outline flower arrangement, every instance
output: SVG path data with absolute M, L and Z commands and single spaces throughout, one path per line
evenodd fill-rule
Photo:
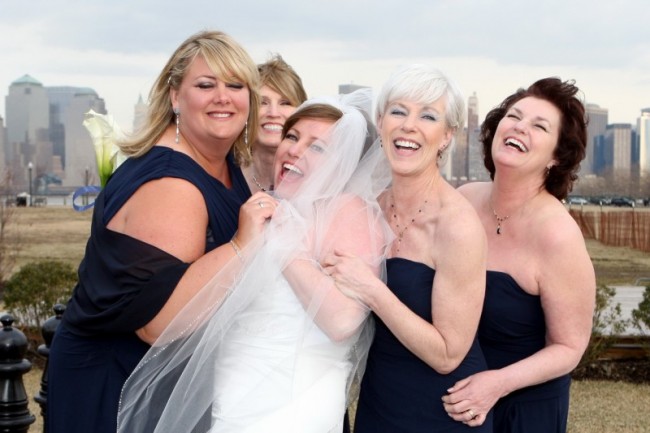
M 101 186 L 87 185 L 77 189 L 73 195 L 73 208 L 78 211 L 83 211 L 94 206 L 94 203 L 78 205 L 74 203 L 76 199 L 90 194 L 97 194 L 104 188 L 110 177 L 120 164 L 126 160 L 126 156 L 122 153 L 116 143 L 121 139 L 123 135 L 122 131 L 111 115 L 100 114 L 91 109 L 85 116 L 83 125 L 88 131 L 91 137 L 95 150 L 97 170 Z
M 106 183 L 114 171 L 126 158 L 120 151 L 116 143 L 122 138 L 123 134 L 111 115 L 105 115 L 97 113 L 91 109 L 85 116 L 83 124 L 90 134 L 95 148 L 97 167 L 101 188 L 105 187 Z

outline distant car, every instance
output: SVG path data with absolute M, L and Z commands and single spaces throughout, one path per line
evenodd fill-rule
M 589 204 L 589 201 L 586 199 L 582 197 L 578 197 L 574 196 L 575 197 L 568 197 L 568 201 L 567 199 L 568 204 L 575 205 L 585 205 Z
M 626 197 L 615 197 L 613 198 L 612 198 L 610 203 L 612 206 L 623 207 L 630 207 L 634 208 L 635 206 L 635 202 L 633 199 Z

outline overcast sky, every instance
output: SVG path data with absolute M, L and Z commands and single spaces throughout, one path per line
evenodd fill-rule
M 609 109 L 609 122 L 635 123 L 641 109 L 650 106 L 650 3 L 646 0 L 595 1 L 591 0 L 334 0 L 311 2 L 307 0 L 254 1 L 250 0 L 210 1 L 188 0 L 1 0 L 0 9 L 0 115 L 5 117 L 5 99 L 10 83 L 27 73 L 46 86 L 77 86 L 93 88 L 105 100 L 107 109 L 126 130 L 131 128 L 134 105 L 141 94 L 146 100 L 151 84 L 170 55 L 185 38 L 199 30 L 212 29 L 224 30 L 240 42 L 258 63 L 279 52 L 301 75 L 309 96 L 335 94 L 342 83 L 368 85 L 378 90 L 396 65 L 419 62 L 437 65 L 457 82 L 467 97 L 476 91 L 481 116 L 515 90 L 547 75 L 574 80 L 584 93 L 583 100 Z

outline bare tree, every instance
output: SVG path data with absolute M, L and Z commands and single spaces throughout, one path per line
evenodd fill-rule
M 19 241 L 18 234 L 14 232 L 14 237 L 10 236 L 10 229 L 11 225 L 15 220 L 15 209 L 13 205 L 14 202 L 4 198 L 0 203 L 0 290 L 10 275 L 16 262 L 21 243 Z M 10 191 L 11 174 L 8 170 L 0 181 L 0 190 L 6 191 Z M 4 197 L 8 197 L 5 193 Z

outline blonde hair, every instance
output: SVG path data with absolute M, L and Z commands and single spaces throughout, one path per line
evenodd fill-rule
M 251 158 L 250 143 L 254 142 L 259 121 L 258 115 L 260 102 L 259 89 L 259 74 L 256 66 L 247 52 L 233 39 L 221 31 L 202 31 L 189 37 L 176 49 L 158 76 L 150 92 L 147 120 L 142 128 L 132 138 L 119 144 L 122 151 L 129 156 L 138 157 L 144 154 L 156 144 L 169 125 L 176 121 L 172 106 L 170 90 L 179 88 L 184 77 L 195 58 L 200 55 L 219 79 L 229 82 L 236 78 L 248 87 L 250 95 L 250 104 L 247 125 L 234 142 L 233 149 L 235 158 L 239 164 L 247 164 Z
M 276 54 L 263 64 L 258 65 L 258 70 L 260 74 L 260 80 L 261 86 L 267 85 L 276 92 L 287 98 L 292 105 L 297 107 L 307 99 L 307 95 L 300 77 L 290 65 L 285 62 L 281 56 Z

